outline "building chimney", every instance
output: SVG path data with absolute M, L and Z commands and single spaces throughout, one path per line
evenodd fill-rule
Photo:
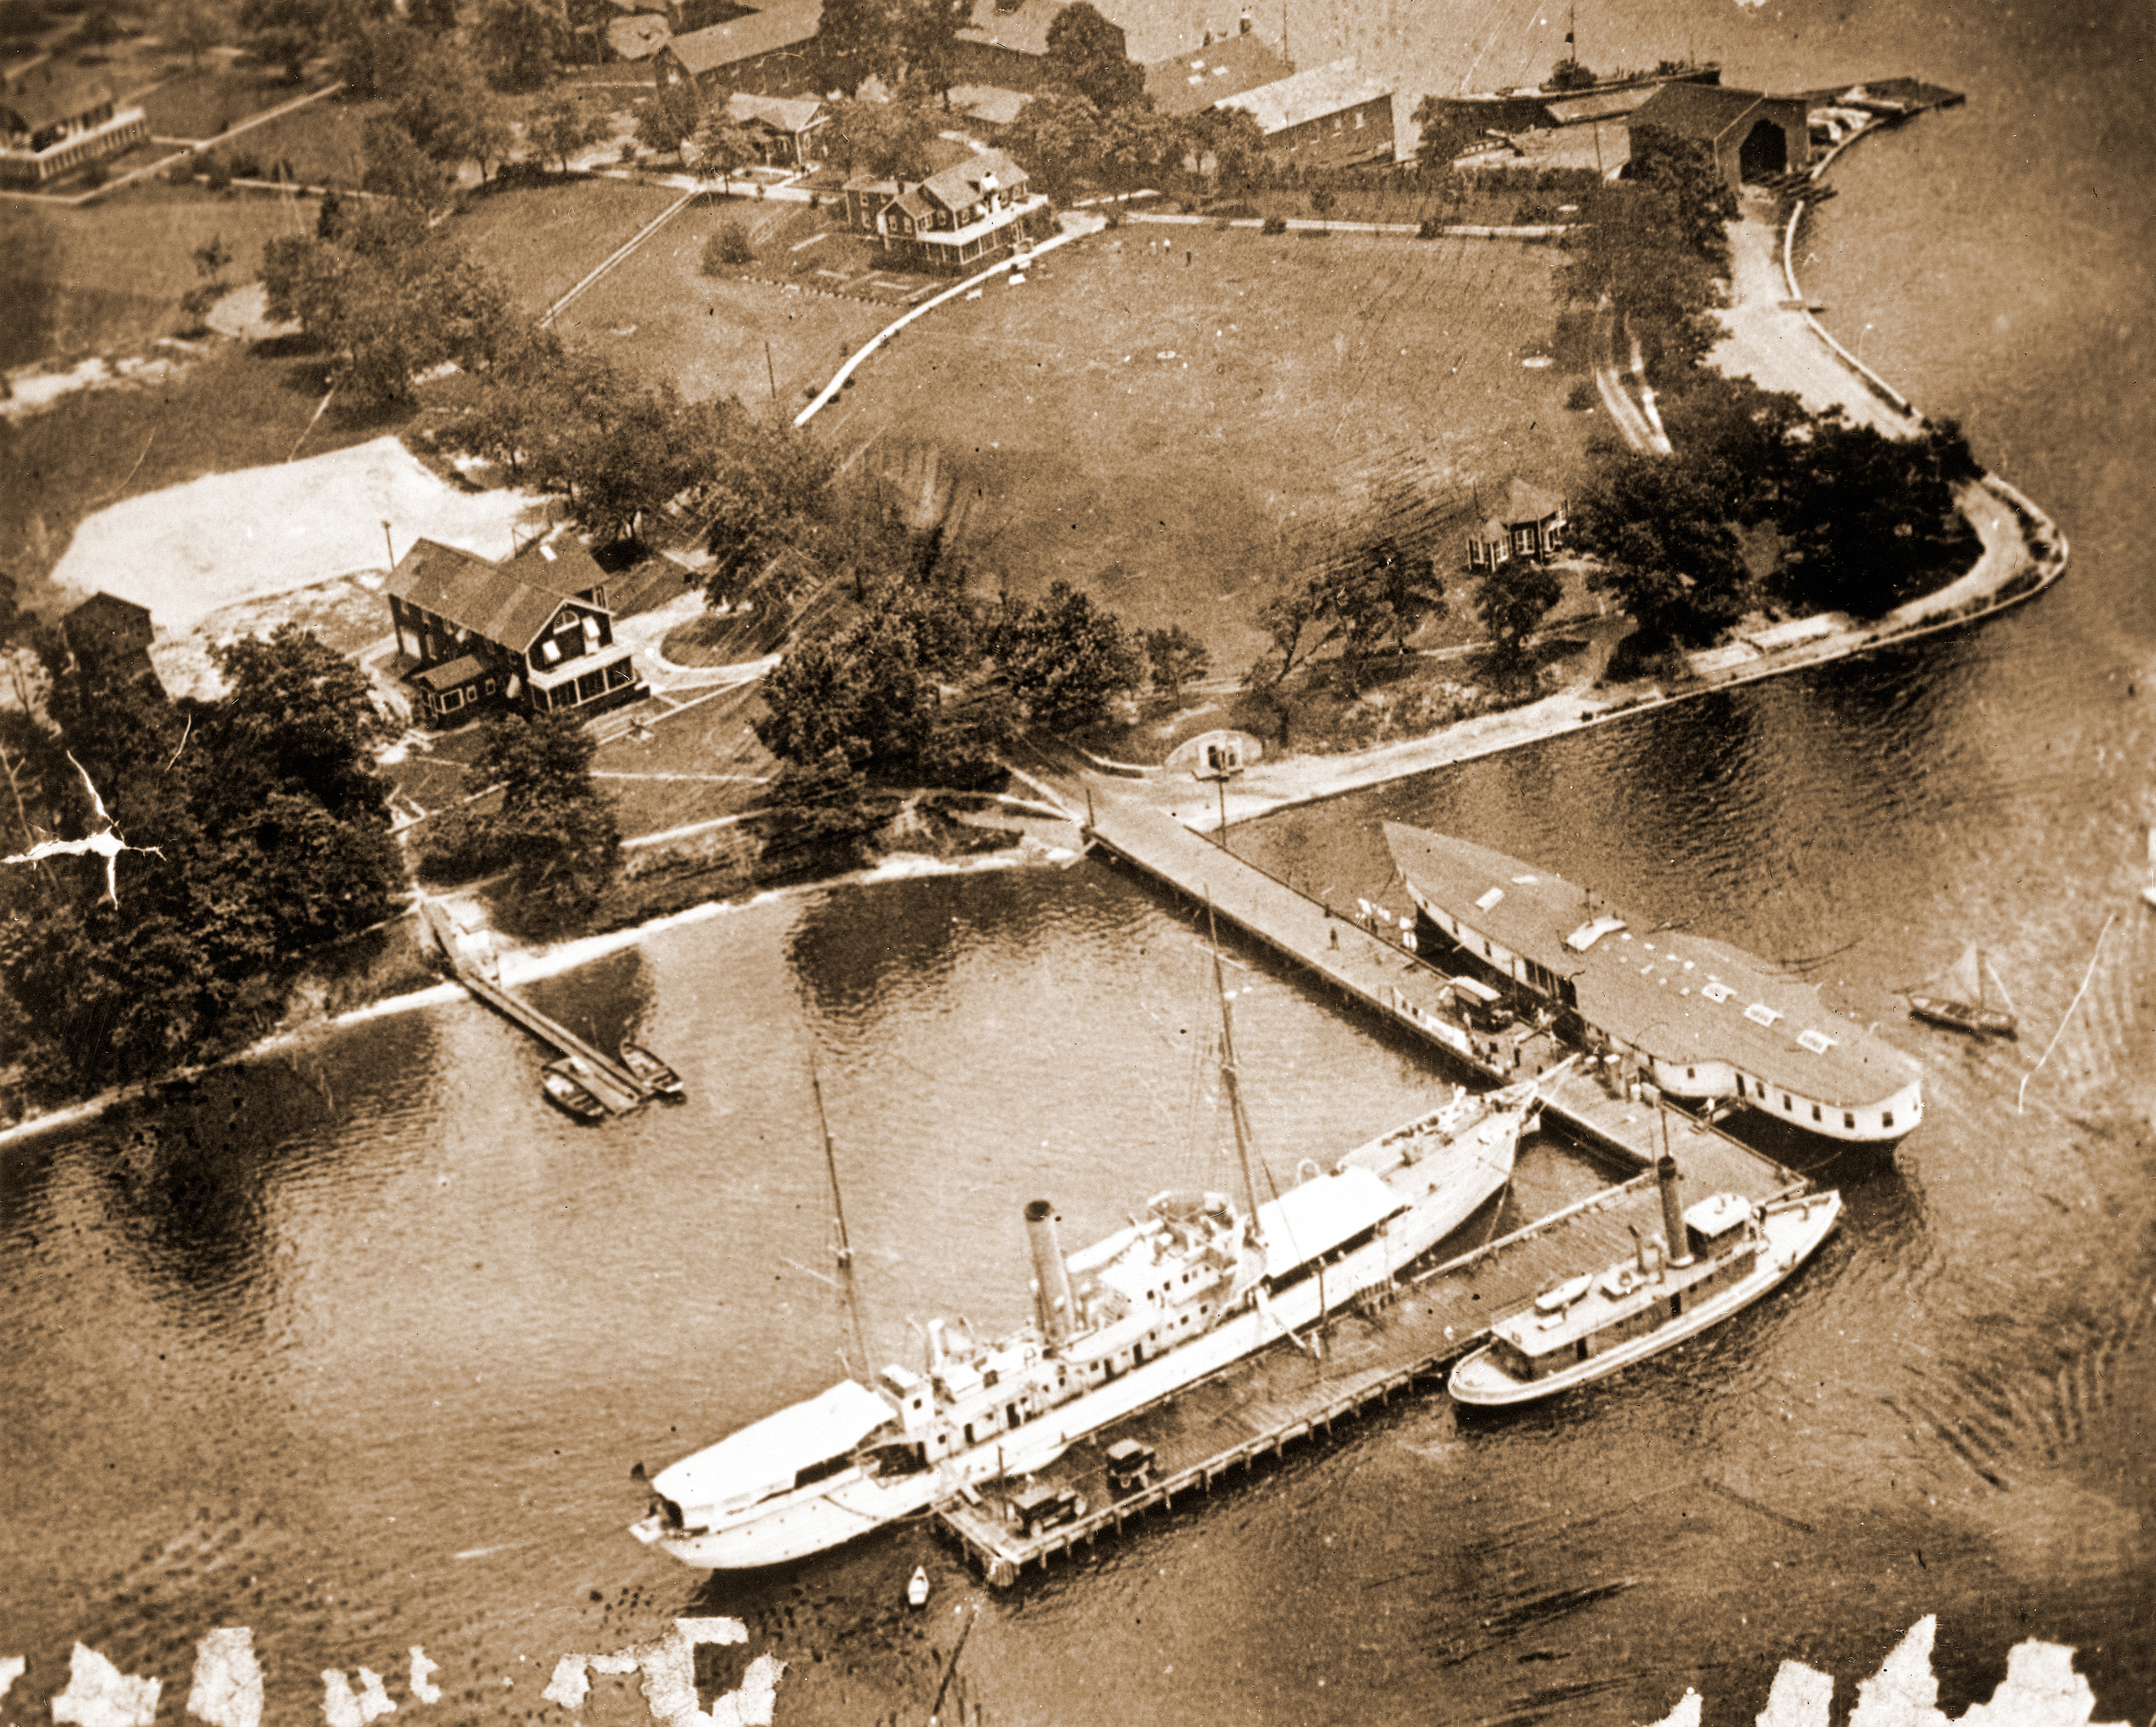
M 1068 1272 L 1060 1246 L 1052 1204 L 1043 1199 L 1028 1202 L 1024 1214 L 1035 1272 L 1034 1286 L 1037 1314 L 1044 1337 L 1050 1349 L 1060 1346 L 1072 1333 L 1075 1305 Z
M 1658 1159 L 1656 1168 L 1661 1198 L 1666 1238 L 1670 1247 L 1670 1263 L 1674 1266 L 1686 1266 L 1693 1262 L 1682 1212 L 1677 1167 L 1674 1156 L 1666 1152 Z

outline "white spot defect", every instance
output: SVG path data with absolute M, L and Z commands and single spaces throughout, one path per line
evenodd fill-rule
M 216 1727 L 259 1727 L 264 1707 L 264 1674 L 253 1649 L 251 1629 L 244 1627 L 223 1627 L 213 1630 L 198 1641 L 192 1685 L 186 1704 L 187 1712 Z
M 124 1675 L 105 1658 L 77 1641 L 70 1654 L 70 1679 L 66 1689 L 50 1701 L 54 1723 L 74 1722 L 80 1727 L 152 1727 L 161 1688 L 161 1680 Z

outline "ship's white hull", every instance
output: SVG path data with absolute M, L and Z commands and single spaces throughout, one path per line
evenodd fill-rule
M 1471 1134 L 1461 1155 L 1440 1156 L 1443 1168 L 1421 1178 L 1430 1183 L 1368 1241 L 1312 1276 L 1104 1384 L 1009 1430 L 946 1457 L 930 1470 L 898 1477 L 868 1477 L 854 1468 L 775 1498 L 732 1520 L 697 1531 L 673 1528 L 657 1511 L 631 1527 L 636 1538 L 688 1565 L 734 1570 L 780 1564 L 834 1547 L 952 1497 L 963 1488 L 1044 1468 L 1070 1446 L 1114 1421 L 1177 1393 L 1395 1279 L 1502 1188 L 1512 1174 L 1519 1133 L 1516 1122 L 1496 1133 Z
M 1732 1316 L 1771 1291 L 1795 1271 L 1833 1229 L 1840 1212 L 1840 1195 L 1831 1192 L 1783 1203 L 1768 1210 L 1758 1267 L 1751 1275 L 1661 1327 L 1558 1372 L 1530 1380 L 1518 1380 L 1499 1366 L 1487 1345 L 1456 1365 L 1447 1385 L 1457 1402 L 1481 1406 L 1507 1406 L 1537 1400 L 1597 1380 L 1669 1349 Z

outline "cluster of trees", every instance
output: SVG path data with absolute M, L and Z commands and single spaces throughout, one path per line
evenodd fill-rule
M 1171 118 L 1135 105 L 1106 108 L 1077 92 L 1050 92 L 1025 102 L 1006 137 L 1007 145 L 1042 184 L 1058 191 L 1081 178 L 1121 188 L 1188 172 L 1204 173 L 1222 187 L 1240 188 L 1253 183 L 1265 162 L 1264 133 L 1255 116 L 1240 108 L 1206 108 L 1193 115 Z
M 1573 501 L 1573 543 L 1603 563 L 1589 584 L 1610 593 L 1640 626 L 1630 650 L 1635 657 L 1707 644 L 1746 613 L 1770 604 L 1796 612 L 1841 611 L 1871 619 L 1937 587 L 1943 573 L 1964 565 L 1975 549 L 1973 532 L 1954 505 L 1954 488 L 1979 472 L 1963 433 L 1951 420 L 1930 425 L 1916 439 L 1892 439 L 1850 421 L 1840 408 L 1813 414 L 1794 396 L 1699 369 L 1661 407 L 1676 455 L 1659 458 L 1609 446 L 1597 450 L 1594 479 Z
M 250 636 L 215 651 L 228 693 L 213 701 L 166 702 L 151 681 L 112 676 L 76 662 L 51 631 L 35 641 L 49 683 L 44 724 L 12 715 L 18 749 L 8 760 L 15 816 L 28 841 L 34 823 L 68 838 L 100 832 L 95 797 L 127 846 L 112 860 L 114 897 L 108 897 L 105 861 L 97 855 L 59 856 L 0 871 L 0 1015 L 28 1071 L 53 1089 L 80 1092 L 142 1077 L 267 1028 L 281 1008 L 296 961 L 388 916 L 403 871 L 389 830 L 389 789 L 372 759 L 387 734 L 360 670 L 305 631 L 285 624 L 266 640 Z
M 499 802 L 485 814 L 462 807 L 438 817 L 424 829 L 416 858 L 422 875 L 439 879 L 463 880 L 513 868 L 528 910 L 542 910 L 548 921 L 565 921 L 588 910 L 614 878 L 621 860 L 620 835 L 612 801 L 595 786 L 590 770 L 598 744 L 574 714 L 508 715 L 486 722 L 479 751 L 462 775 L 469 797 L 498 790 Z
M 194 59 L 235 30 L 249 52 L 297 82 L 311 59 L 327 54 L 338 75 L 362 95 L 393 90 L 419 91 L 438 77 L 445 93 L 477 90 L 480 80 L 470 69 L 475 61 L 487 85 L 506 91 L 543 88 L 563 64 L 589 57 L 608 9 L 597 0 L 480 0 L 469 17 L 460 20 L 457 0 L 407 0 L 400 8 L 388 0 L 240 0 L 229 15 L 213 0 L 171 0 L 167 39 Z M 448 39 L 462 22 L 466 27 L 461 50 L 447 53 Z
M 919 97 L 943 100 L 959 77 L 959 31 L 971 21 L 972 0 L 825 0 L 813 46 L 824 85 L 853 95 L 873 78 L 891 90 L 905 90 Z M 1047 74 L 1055 86 L 1084 96 L 1104 111 L 1137 104 L 1142 98 L 1143 71 L 1127 54 L 1125 33 L 1086 0 L 1073 0 L 1052 21 L 1045 38 Z
M 1389 640 L 1395 654 L 1404 654 L 1408 640 L 1426 620 L 1445 614 L 1449 606 L 1445 584 L 1427 551 L 1407 536 L 1385 532 L 1374 534 L 1284 590 L 1260 609 L 1259 621 L 1271 640 L 1273 650 L 1252 667 L 1253 685 L 1277 686 L 1329 645 L 1340 645 L 1339 667 L 1350 688 L 1359 689 L 1371 660 Z

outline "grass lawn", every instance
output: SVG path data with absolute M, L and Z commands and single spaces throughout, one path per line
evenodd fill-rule
M 231 125 L 305 94 L 320 85 L 290 85 L 283 80 L 280 69 L 247 62 L 223 62 L 207 59 L 199 72 L 180 70 L 144 93 L 141 100 L 154 136 L 201 141 L 217 137 Z
M 772 238 L 806 214 L 801 205 L 721 200 L 687 208 L 567 308 L 554 326 L 566 337 L 589 342 L 647 378 L 670 381 L 691 399 L 735 393 L 752 408 L 771 403 L 775 374 L 778 401 L 790 414 L 803 405 L 806 387 L 828 380 L 839 362 L 896 316 L 889 308 L 822 296 L 766 281 L 706 277 L 700 268 L 705 243 L 722 222 L 746 223 L 758 253 L 791 243 Z
M 253 165 L 259 174 L 274 178 L 275 164 L 283 161 L 293 183 L 357 188 L 365 169 L 363 136 L 367 121 L 377 109 L 377 104 L 331 97 L 245 131 L 218 146 L 214 153 L 228 167 Z
M 294 218 L 275 199 L 216 196 L 203 188 L 172 188 L 152 178 L 78 208 L 0 201 L 0 302 L 7 310 L 0 326 L 0 367 L 11 368 L 61 356 L 136 352 L 186 323 L 177 302 L 199 280 L 191 254 L 218 235 L 234 257 L 223 278 L 238 284 L 258 274 L 263 243 L 289 229 Z M 311 225 L 311 206 L 300 219 Z
M 49 409 L 0 426 L 0 468 L 13 478 L 0 492 L 0 566 L 19 576 L 42 579 L 59 559 L 76 523 L 93 510 L 210 474 L 284 462 L 305 431 L 305 454 L 317 455 L 399 429 L 403 419 L 347 414 L 335 404 L 307 429 L 323 393 L 319 358 L 277 358 L 239 347 L 223 348 L 162 386 L 80 391 Z
M 1522 365 L 1548 352 L 1555 320 L 1549 249 L 1483 241 L 1427 242 L 1339 234 L 1312 239 L 1131 225 L 1065 247 L 1037 262 L 1022 287 L 999 282 L 929 315 L 857 373 L 855 387 L 811 423 L 844 450 L 882 434 L 892 462 L 923 442 L 936 446 L 955 494 L 947 532 L 984 586 L 1033 596 L 1060 577 L 1084 587 L 1139 629 L 1181 624 L 1208 642 L 1216 673 L 1242 668 L 1265 644 L 1255 614 L 1283 583 L 1373 528 L 1373 496 L 1406 496 L 1449 577 L 1476 494 L 1514 475 L 1563 484 L 1595 419 L 1565 411 L 1563 368 Z
M 1417 224 L 1428 218 L 1446 225 L 1509 225 L 1517 221 L 1537 224 L 1568 219 L 1554 213 L 1558 205 L 1577 201 L 1573 193 L 1499 189 L 1486 176 L 1460 174 L 1424 184 L 1404 176 L 1391 176 L 1358 182 L 1344 180 L 1331 186 L 1336 200 L 1326 220 Z M 1143 201 L 1132 206 L 1134 210 L 1176 210 L 1219 215 L 1318 218 L 1322 213 L 1312 206 L 1309 189 L 1280 188 L 1236 193 L 1200 202 Z
M 680 196 L 674 188 L 603 178 L 566 178 L 553 183 L 484 191 L 472 198 L 447 229 L 480 263 L 501 277 L 516 302 L 530 311 L 541 312 Z M 664 244 L 672 231 L 664 229 L 651 244 Z
M 672 698 L 655 698 L 631 711 L 649 723 L 645 738 L 627 734 L 603 745 L 593 762 L 597 783 L 614 799 L 619 830 L 624 836 L 636 836 L 742 811 L 762 800 L 765 781 L 778 773 L 778 763 L 756 738 L 750 725 L 765 712 L 755 685 L 713 693 L 688 690 Z M 668 701 L 695 704 L 666 717 Z

